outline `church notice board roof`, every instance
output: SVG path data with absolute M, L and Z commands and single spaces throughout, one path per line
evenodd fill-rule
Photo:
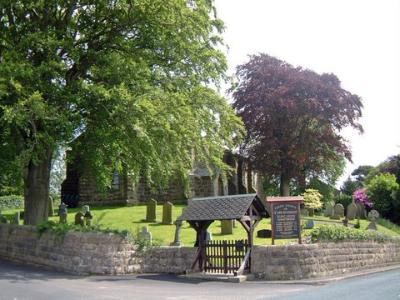
M 263 203 L 256 194 L 240 194 L 242 195 L 219 196 L 200 198 L 194 198 L 190 200 L 188 206 L 177 220 L 186 221 L 198 221 L 239 219 L 246 215 L 247 211 L 252 204 L 257 210 L 261 216 L 266 216 L 267 212 Z
M 276 203 L 293 202 L 304 202 L 304 198 L 301 196 L 284 196 L 282 197 L 267 197 L 266 200 L 269 203 Z

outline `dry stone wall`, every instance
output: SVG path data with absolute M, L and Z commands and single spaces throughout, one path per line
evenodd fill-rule
M 252 261 L 258 263 L 253 263 L 252 267 L 252 271 L 257 278 L 269 280 L 288 280 L 331 276 L 344 274 L 366 269 L 380 267 L 395 264 L 400 264 L 400 243 L 391 242 L 385 243 L 380 243 L 368 241 L 362 242 L 359 241 L 355 242 L 349 241 L 348 242 L 293 245 L 263 246 L 257 246 L 253 249 L 252 256 Z
M 146 251 L 141 251 L 130 241 L 116 234 L 70 232 L 62 239 L 52 234 L 46 233 L 39 237 L 35 227 L 6 224 L 0 224 L 0 260 L 4 259 L 29 264 L 43 266 L 51 269 L 64 271 L 76 274 L 117 274 L 140 273 L 171 273 L 180 274 L 190 269 L 195 257 L 197 249 L 192 247 L 154 247 Z M 306 245 L 266 246 L 255 246 L 252 253 L 252 272 L 257 278 L 269 280 L 286 280 L 330 276 L 353 272 L 359 270 L 396 264 L 400 264 L 400 243 L 352 242 L 341 242 L 339 243 L 326 243 Z

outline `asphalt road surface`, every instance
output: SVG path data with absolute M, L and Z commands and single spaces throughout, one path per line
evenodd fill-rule
M 342 300 L 351 299 L 360 299 L 365 300 L 376 299 L 380 300 L 393 299 L 400 300 L 400 269 L 342 280 L 324 285 L 278 284 L 263 282 L 249 282 L 240 284 L 220 282 L 191 281 L 174 276 L 164 275 L 106 276 L 74 276 L 62 273 L 46 271 L 36 268 L 12 264 L 0 260 L 0 300 L 67 300 L 83 299 L 88 300 L 135 299 L 143 299 L 147 300 L 156 299 L 182 300 L 187 299 L 286 299 L 290 300 L 305 299 L 309 300 L 316 299 L 338 299 Z

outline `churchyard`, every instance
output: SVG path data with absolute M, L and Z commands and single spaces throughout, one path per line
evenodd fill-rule
M 150 220 L 146 220 L 147 210 L 147 205 L 125 206 L 94 206 L 90 208 L 93 215 L 92 224 L 97 225 L 104 229 L 126 230 L 136 236 L 143 227 L 147 226 L 152 235 L 153 245 L 169 245 L 174 241 L 175 229 L 175 225 L 168 220 L 164 223 L 171 223 L 169 224 L 163 224 L 163 204 L 157 204 L 156 209 L 155 221 L 150 215 Z M 212 239 L 217 240 L 237 240 L 246 238 L 246 232 L 240 224 L 233 224 L 232 233 L 222 233 L 221 221 L 215 221 L 210 226 L 208 231 L 212 234 Z M 303 227 L 312 219 L 314 222 L 314 226 L 329 225 L 343 226 L 344 217 L 337 219 L 330 217 L 324 216 L 323 211 L 312 216 L 301 216 Z M 193 246 L 195 242 L 196 236 L 195 232 L 187 222 L 183 222 L 181 234 L 181 242 L 186 246 Z M 254 236 L 254 243 L 257 245 L 271 245 L 271 238 L 262 238 L 257 236 L 257 231 L 264 229 L 271 229 L 271 222 L 270 217 L 262 220 L 256 229 Z M 398 229 L 385 222 L 378 222 L 386 226 L 377 224 L 377 231 L 388 236 L 399 236 L 400 234 Z M 172 222 L 176 220 L 181 214 L 186 205 L 182 204 L 176 204 L 172 206 L 171 215 Z M 81 211 L 81 208 L 68 208 L 67 223 L 74 224 L 76 214 Z M 2 213 L 9 221 L 13 220 L 16 212 L 21 211 L 17 209 L 4 210 Z M 360 219 L 360 230 L 365 231 L 370 223 L 368 219 Z M 276 244 L 286 244 L 295 243 L 297 240 L 277 240 Z M 54 216 L 49 219 L 58 223 L 59 220 L 58 211 L 56 208 Z M 348 226 L 353 228 L 357 223 L 357 218 L 349 221 Z M 307 235 L 312 229 L 307 229 L 303 228 L 302 235 Z M 22 224 L 22 219 L 19 223 Z

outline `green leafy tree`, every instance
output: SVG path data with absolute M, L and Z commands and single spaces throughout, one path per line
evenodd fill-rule
M 143 173 L 155 184 L 165 184 L 170 176 L 178 172 L 184 174 L 191 166 L 193 153 L 198 160 L 224 167 L 221 161 L 222 149 L 231 148 L 242 133 L 241 122 L 226 101 L 209 87 L 219 85 L 226 68 L 225 56 L 218 50 L 223 23 L 215 17 L 213 1 L 201 0 L 190 6 L 181 0 L 88 1 L 72 0 L 27 1 L 5 0 L 0 3 L 0 130 L 1 159 L 8 156 L 4 161 L 17 164 L 24 183 L 25 213 L 25 224 L 35 224 L 47 218 L 50 169 L 54 152 L 61 147 L 68 147 L 73 142 L 73 153 L 87 159 L 82 162 L 104 185 L 109 184 L 112 170 L 123 165 L 133 176 Z
M 323 196 L 320 194 L 318 190 L 312 189 L 306 189 L 303 195 L 304 199 L 304 205 L 311 213 L 313 216 L 314 210 L 321 209 L 323 204 L 322 201 Z
M 399 190 L 399 185 L 396 181 L 396 178 L 394 174 L 384 173 L 378 175 L 371 179 L 367 186 L 367 193 L 369 197 L 373 203 L 373 208 L 377 210 L 383 217 L 398 223 L 400 220 L 400 204 L 397 198 L 392 196 Z

